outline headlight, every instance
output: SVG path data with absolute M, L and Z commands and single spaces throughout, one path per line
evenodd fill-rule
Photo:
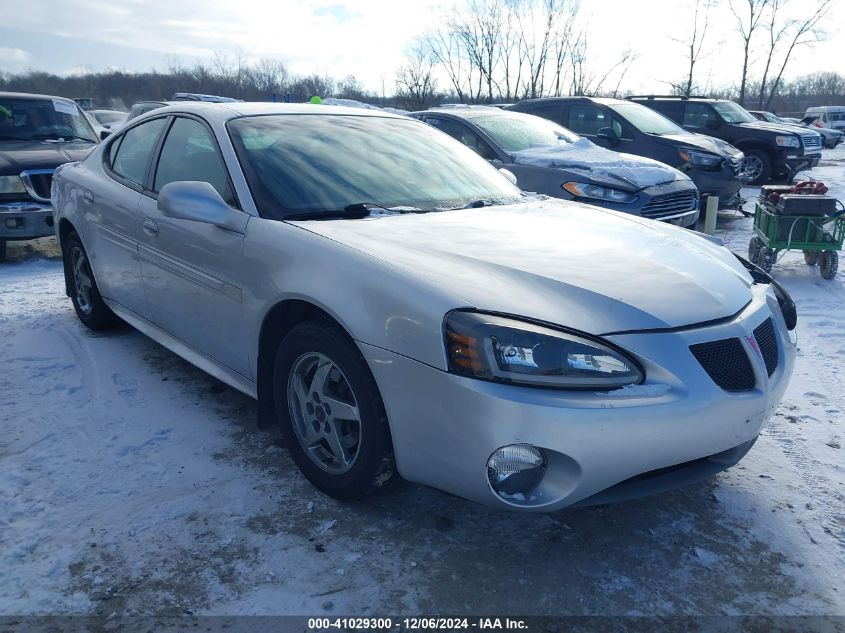
M 637 198 L 637 196 L 620 190 L 586 183 L 574 182 L 566 182 L 561 187 L 566 190 L 574 196 L 579 197 L 590 198 L 625 204 L 634 202 Z
M 680 156 L 684 161 L 693 165 L 704 169 L 713 171 L 721 169 L 722 163 L 722 157 L 714 154 L 683 149 L 678 150 Z
M 608 342 L 599 341 L 585 334 L 573 333 L 517 319 L 482 313 L 457 310 L 447 314 L 444 320 L 444 334 L 449 370 L 454 373 L 481 379 L 532 386 L 570 389 L 608 390 L 642 382 L 645 376 L 635 361 Z
M 10 176 L 0 176 L 0 193 L 26 193 L 26 190 L 22 181 L 18 175 L 12 175 Z
M 796 148 L 800 147 L 800 142 L 797 136 L 792 135 L 788 136 L 776 136 L 775 139 L 777 145 L 784 147 L 789 147 Z

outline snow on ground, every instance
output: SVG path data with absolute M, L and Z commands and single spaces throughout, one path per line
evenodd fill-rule
M 845 291 L 841 278 L 827 283 L 797 255 L 786 255 L 774 269 L 798 302 L 800 314 L 799 355 L 794 376 L 782 405 L 749 455 L 738 466 L 706 483 L 654 497 L 618 505 L 562 511 L 548 516 L 501 513 L 423 487 L 408 485 L 367 503 L 343 504 L 320 495 L 299 475 L 275 434 L 256 430 L 254 403 L 127 327 L 107 334 L 90 333 L 78 322 L 64 293 L 60 264 L 52 239 L 12 245 L 0 272 L 0 614 L 90 614 L 104 618 L 129 614 L 327 614 L 470 613 L 679 615 L 684 614 L 845 614 L 845 534 L 843 530 L 843 413 L 845 409 Z M 845 199 L 845 148 L 825 153 L 825 163 L 812 172 Z M 745 252 L 752 220 L 730 213 L 720 215 L 719 233 L 737 252 Z

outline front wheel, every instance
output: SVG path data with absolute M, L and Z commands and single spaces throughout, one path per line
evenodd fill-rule
M 820 254 L 819 251 L 805 250 L 803 252 L 804 260 L 807 265 L 814 266 L 818 263 Z
M 835 251 L 828 250 L 830 251 L 822 251 L 822 252 L 819 258 L 819 268 L 821 277 L 826 280 L 830 280 L 834 278 L 838 269 L 838 253 Z
M 293 459 L 306 478 L 322 492 L 341 500 L 356 500 L 370 495 L 396 478 L 392 442 L 385 409 L 375 381 L 364 358 L 355 344 L 339 327 L 324 321 L 308 321 L 295 326 L 278 347 L 274 366 L 273 393 L 276 413 Z
M 757 265 L 767 273 L 770 273 L 772 269 L 774 261 L 775 253 L 771 248 L 763 246 L 758 252 Z
M 745 158 L 744 167 L 746 180 L 749 184 L 760 185 L 767 183 L 771 177 L 771 162 L 767 153 L 761 150 L 753 149 L 745 152 Z
M 72 231 L 68 236 L 63 253 L 63 261 L 69 285 L 70 294 L 76 314 L 82 323 L 90 329 L 95 330 L 110 329 L 120 324 L 120 320 L 104 302 L 101 296 L 85 249 L 77 233 Z
M 763 244 L 762 240 L 756 235 L 750 239 L 748 249 L 748 260 L 753 263 L 757 261 L 758 254 Z

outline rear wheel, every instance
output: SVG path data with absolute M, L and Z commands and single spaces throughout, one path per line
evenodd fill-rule
M 767 153 L 761 150 L 753 149 L 745 152 L 745 159 L 744 166 L 746 179 L 750 184 L 759 185 L 764 184 L 770 180 L 771 176 L 771 162 Z
M 805 262 L 807 265 L 814 266 L 818 263 L 820 254 L 819 251 L 805 250 L 803 253 Z
M 830 280 L 834 278 L 838 269 L 838 253 L 835 251 L 822 251 L 822 252 L 819 258 L 819 268 L 821 276 L 826 280 Z
M 120 324 L 120 320 L 103 301 L 94 277 L 87 254 L 77 233 L 72 231 L 67 238 L 63 253 L 64 265 L 69 283 L 70 294 L 76 314 L 82 323 L 92 330 L 102 330 L 112 328 Z
M 369 496 L 395 478 L 395 468 L 392 443 L 386 413 L 377 387 L 365 360 L 356 346 L 343 331 L 329 322 L 310 321 L 295 326 L 281 343 L 277 352 L 274 369 L 274 398 L 276 413 L 293 460 L 308 480 L 324 493 L 342 500 L 354 500 Z

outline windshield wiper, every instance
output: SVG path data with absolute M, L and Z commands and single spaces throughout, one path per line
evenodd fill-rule
M 360 219 L 369 216 L 372 209 L 388 211 L 394 211 L 386 207 L 377 204 L 369 203 L 357 203 L 348 205 L 342 209 L 315 211 L 287 214 L 282 217 L 283 220 L 309 220 L 342 219 Z
M 50 133 L 48 134 L 38 134 L 32 135 L 32 138 L 38 140 L 58 140 L 62 141 L 79 140 L 92 143 L 97 142 L 93 139 L 67 134 Z

